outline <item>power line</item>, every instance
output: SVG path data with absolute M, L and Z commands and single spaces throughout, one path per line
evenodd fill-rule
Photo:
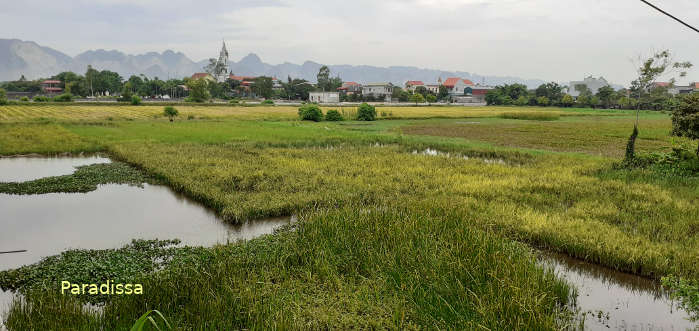
M 646 4 L 658 11 L 670 17 L 678 22 L 695 31 L 699 33 L 699 29 L 696 28 L 674 16 L 663 10 L 659 8 L 645 0 L 639 0 Z

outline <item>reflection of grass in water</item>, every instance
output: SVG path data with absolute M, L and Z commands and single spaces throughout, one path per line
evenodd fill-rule
M 10 182 L 6 183 L 0 182 L 0 193 L 17 194 L 37 194 L 56 193 L 61 192 L 65 193 L 88 192 L 96 190 L 98 185 L 103 184 L 123 184 L 140 185 L 144 183 L 153 183 L 155 180 L 140 171 L 124 163 L 118 162 L 104 164 L 96 164 L 85 166 L 75 167 L 78 169 L 74 173 L 69 175 L 49 177 L 23 182 Z
M 664 285 L 672 289 L 672 297 L 679 300 L 681 306 L 691 312 L 693 321 L 699 321 L 699 282 L 679 278 L 672 276 L 662 278 L 663 285 Z

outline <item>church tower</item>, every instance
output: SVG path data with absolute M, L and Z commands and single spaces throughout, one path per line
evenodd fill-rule
M 228 60 L 229 54 L 225 45 L 225 41 L 223 41 L 222 46 L 218 60 L 216 66 L 216 71 L 214 75 L 217 81 L 221 82 L 225 81 L 228 77 L 227 76 L 229 72 L 229 67 Z

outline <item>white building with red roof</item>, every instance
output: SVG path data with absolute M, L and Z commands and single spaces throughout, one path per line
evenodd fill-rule
M 456 95 L 461 96 L 470 94 L 471 89 L 474 87 L 474 83 L 467 79 L 459 78 L 455 77 L 451 77 L 446 79 L 443 84 L 447 89 L 450 95 L 454 96 Z

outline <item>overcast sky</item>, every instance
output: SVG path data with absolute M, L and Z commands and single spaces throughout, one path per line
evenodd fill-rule
M 73 56 L 88 49 L 116 49 L 133 54 L 170 49 L 182 52 L 196 61 L 217 55 L 222 38 L 226 40 L 233 61 L 253 51 L 266 62 L 276 64 L 284 62 L 301 63 L 307 59 L 326 64 L 402 65 L 436 69 L 467 71 L 487 75 L 507 75 L 565 82 L 589 75 L 604 76 L 614 83 L 627 85 L 635 71 L 630 59 L 642 53 L 668 48 L 674 52 L 677 60 L 689 60 L 699 67 L 699 34 L 660 14 L 638 0 L 380 0 L 327 1 L 295 0 L 197 0 L 74 0 L 70 1 L 38 0 L 9 1 L 5 0 L 0 11 L 0 37 L 35 41 Z M 699 0 L 650 0 L 657 5 L 694 25 L 699 27 Z M 699 69 L 691 70 L 689 80 L 699 80 Z

